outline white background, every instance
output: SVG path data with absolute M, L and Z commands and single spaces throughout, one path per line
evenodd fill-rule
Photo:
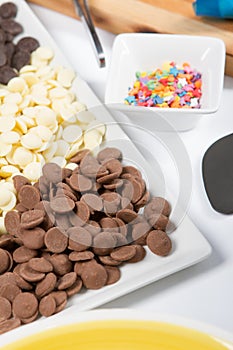
M 150 311 L 157 313 L 168 313 L 186 317 L 211 324 L 233 332 L 233 215 L 223 215 L 216 212 L 211 208 L 205 193 L 202 180 L 201 169 L 202 158 L 205 152 L 212 143 L 223 136 L 229 134 L 233 131 L 233 115 L 232 111 L 233 95 L 233 78 L 225 77 L 224 88 L 220 109 L 214 116 L 207 116 L 199 123 L 195 129 L 180 134 L 189 155 L 192 167 L 192 195 L 188 212 L 195 224 L 211 244 L 213 251 L 212 255 L 205 261 L 111 302 L 101 307 L 110 308 L 129 308 Z M 99 98 L 103 101 L 108 67 L 114 35 L 100 30 L 98 32 L 107 57 L 107 68 L 99 69 L 85 31 L 78 21 L 35 5 L 30 6 L 55 40 L 73 67 L 82 78 L 86 80 Z M 144 148 L 153 149 L 153 138 L 148 136 L 144 141 Z M 133 129 L 129 131 L 131 137 L 135 142 L 140 141 L 140 133 Z

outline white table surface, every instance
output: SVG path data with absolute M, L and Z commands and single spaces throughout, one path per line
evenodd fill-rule
M 225 77 L 224 88 L 220 109 L 214 116 L 207 116 L 191 131 L 180 133 L 180 137 L 183 141 L 189 155 L 193 171 L 192 184 L 192 194 L 188 214 L 199 229 L 210 243 L 213 249 L 212 255 L 204 261 L 196 265 L 113 301 L 103 306 L 105 308 L 127 308 L 156 313 L 172 314 L 211 324 L 224 329 L 233 333 L 233 215 L 225 215 L 215 212 L 211 207 L 207 199 L 203 186 L 201 174 L 201 164 L 204 153 L 213 142 L 223 136 L 231 133 L 233 129 L 233 115 L 232 111 L 233 91 L 233 78 Z M 110 59 L 112 45 L 114 40 L 114 35 L 98 29 L 99 35 L 107 57 L 107 68 L 99 69 L 85 31 L 80 22 L 57 13 L 35 5 L 30 5 L 33 10 L 50 33 L 80 76 L 87 81 L 98 97 L 103 101 L 108 67 Z M 130 137 L 136 141 L 140 136 L 136 130 L 130 130 Z M 148 137 L 145 141 L 145 147 L 153 147 L 153 138 Z

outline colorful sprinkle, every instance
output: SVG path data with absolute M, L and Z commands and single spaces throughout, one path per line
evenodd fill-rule
M 185 62 L 181 67 L 177 66 L 175 62 L 165 62 L 162 67 L 150 72 L 136 72 L 136 80 L 133 85 L 133 87 L 129 87 L 128 95 L 125 99 L 125 104 L 129 105 L 150 107 L 173 108 L 201 108 L 200 102 L 202 94 L 202 74 L 195 69 L 192 68 L 189 63 Z

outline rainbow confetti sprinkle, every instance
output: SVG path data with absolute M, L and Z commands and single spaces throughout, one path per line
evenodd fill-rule
M 133 86 L 129 88 L 128 95 L 124 100 L 127 105 L 150 107 L 171 108 L 187 108 L 196 109 L 201 108 L 200 100 L 202 95 L 202 74 L 195 69 L 191 68 L 189 63 L 183 63 L 181 67 L 177 66 L 175 62 L 167 62 L 169 63 L 164 63 L 161 69 L 159 68 L 151 72 L 136 72 L 136 80 Z

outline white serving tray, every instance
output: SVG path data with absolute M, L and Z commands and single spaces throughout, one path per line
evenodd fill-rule
M 171 237 L 173 244 L 173 251 L 169 256 L 164 258 L 154 255 L 148 249 L 145 259 L 139 263 L 126 265 L 121 268 L 122 276 L 120 280 L 115 284 L 103 288 L 99 290 L 89 290 L 78 294 L 69 300 L 67 308 L 77 311 L 87 310 L 101 305 L 130 292 L 197 263 L 209 256 L 211 252 L 211 247 L 207 241 L 184 212 L 182 215 L 182 210 L 168 191 L 164 186 L 163 176 L 152 169 L 148 163 L 116 122 L 108 111 L 101 103 L 89 87 L 84 81 L 77 77 L 73 85 L 73 90 L 77 95 L 80 101 L 86 104 L 98 118 L 106 123 L 107 128 L 105 145 L 119 147 L 122 151 L 124 156 L 128 163 L 136 164 L 142 172 L 146 180 L 148 186 L 152 194 L 165 196 L 171 203 L 174 209 L 171 216 L 174 223 L 177 224 L 177 229 L 171 233 Z M 69 64 L 54 41 L 34 14 L 24 0 L 15 0 L 13 1 L 18 7 L 18 11 L 17 20 L 23 24 L 24 28 L 24 35 L 29 35 L 39 39 L 41 45 L 48 46 L 54 50 L 55 54 L 55 62 L 68 67 Z M 0 336 L 0 346 L 14 338 L 14 332 L 23 332 L 32 325 L 20 326 L 20 329 L 12 331 Z M 46 320 L 42 318 L 34 322 L 40 330 L 40 326 Z M 59 314 L 51 317 L 47 321 L 63 317 L 63 311 Z M 153 155 L 156 159 L 156 150 Z M 6 1 L 0 0 L 0 4 Z M 171 161 L 174 162 L 171 156 Z

